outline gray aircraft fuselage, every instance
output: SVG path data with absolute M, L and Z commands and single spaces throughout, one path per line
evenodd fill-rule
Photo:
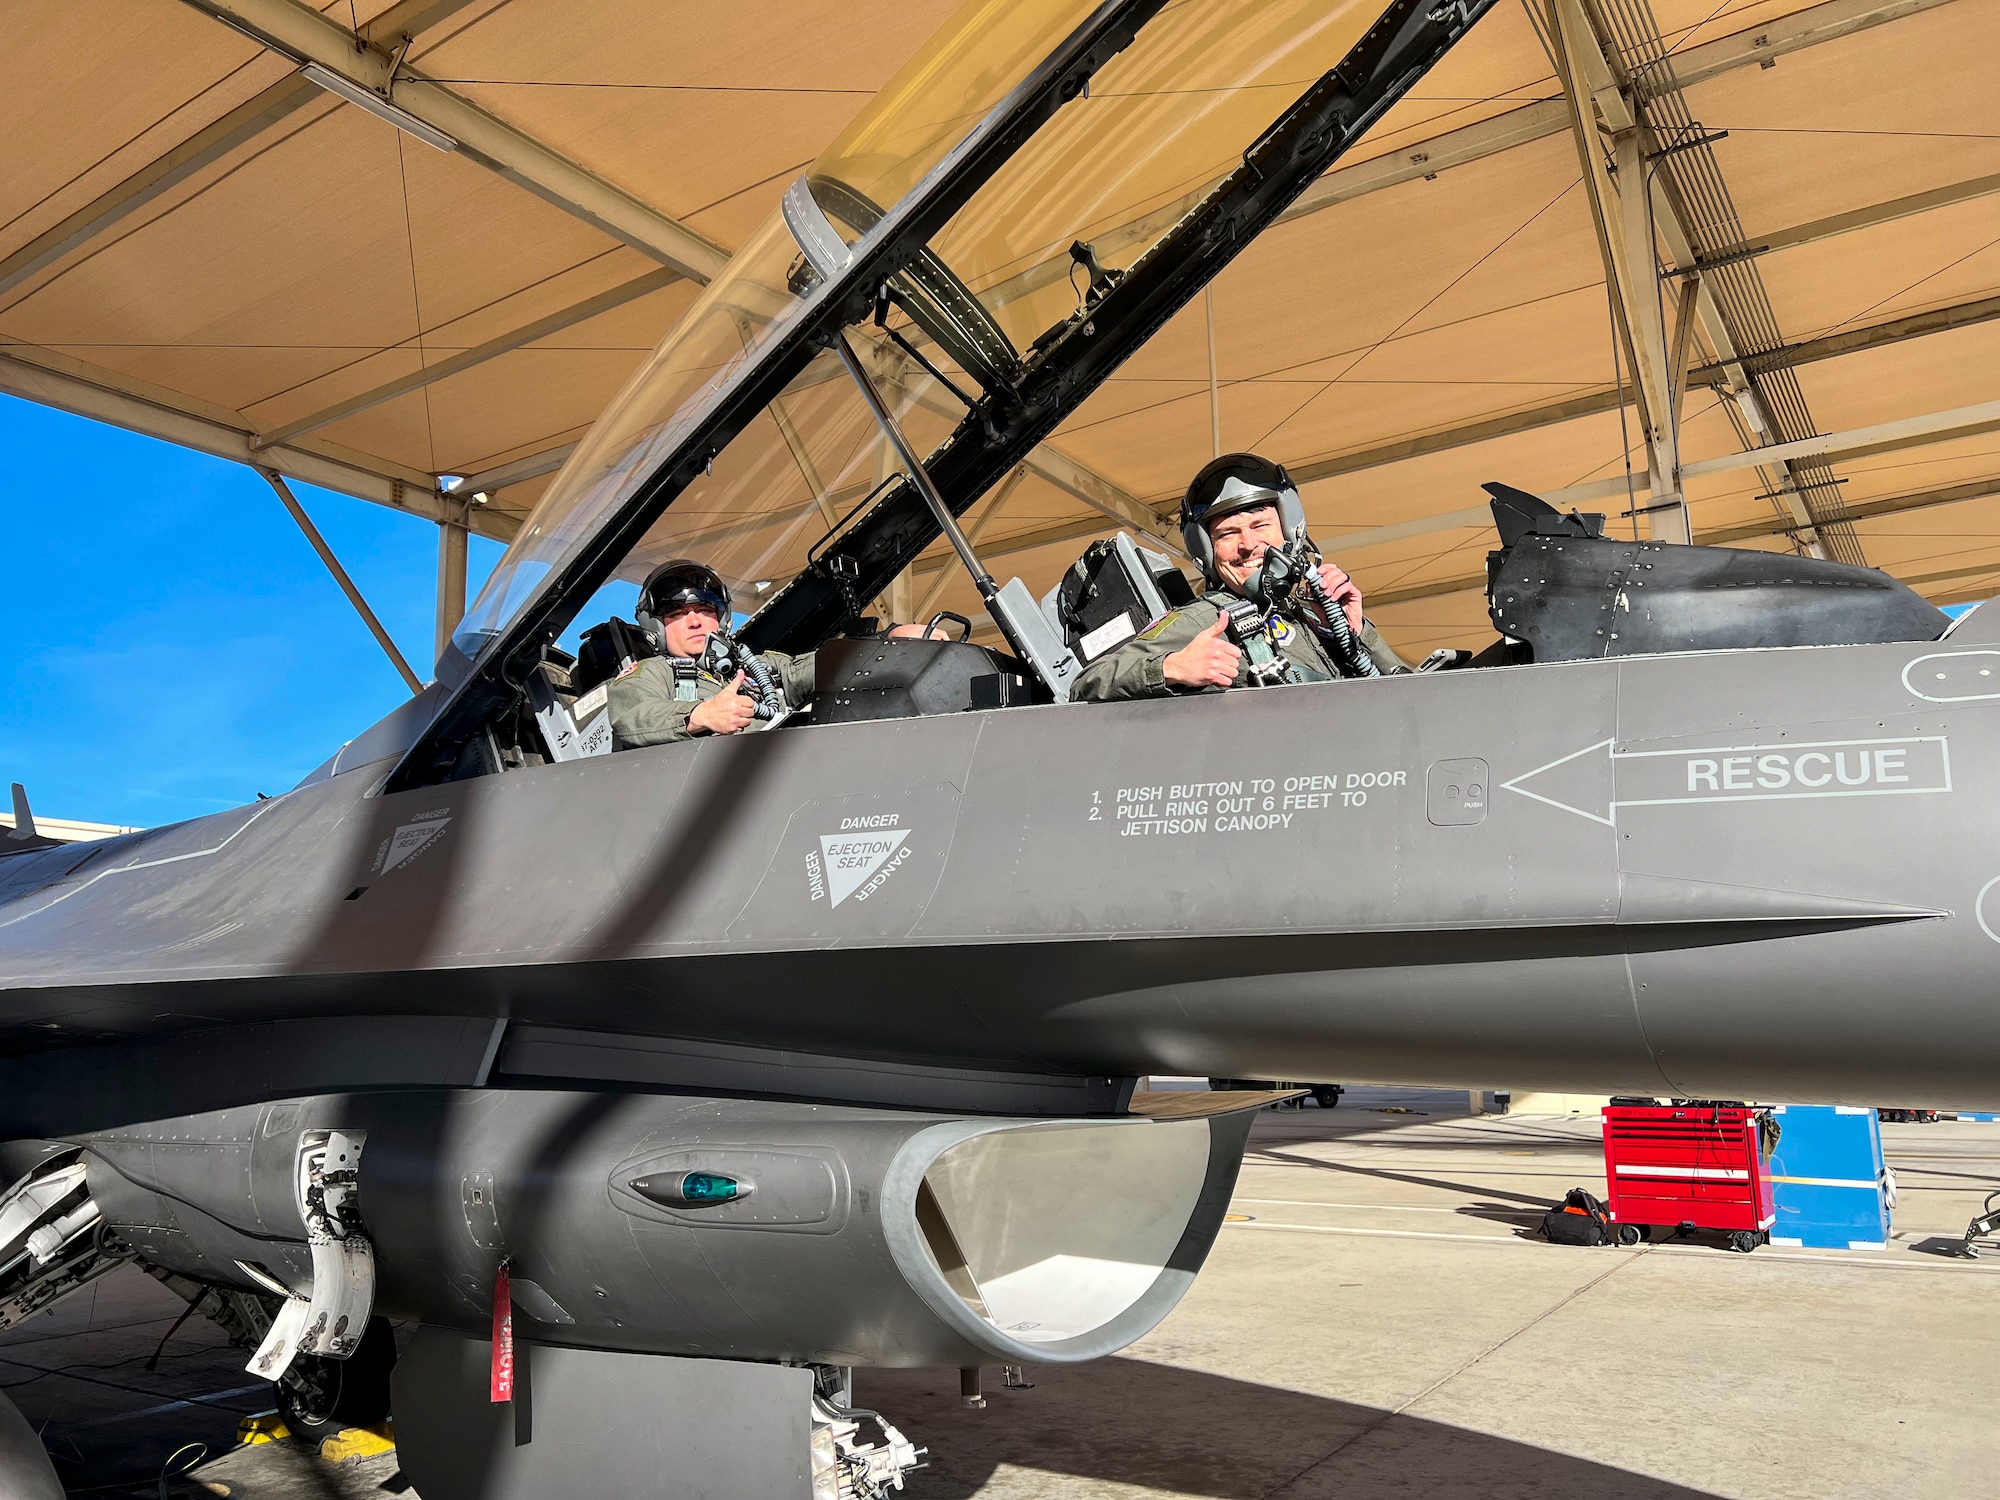
M 536 1074 L 672 1087 L 683 1055 L 824 1058 L 1028 1078 L 1162 1073 L 1531 1086 L 1714 1097 L 1999 1106 L 2000 860 L 1985 845 L 2000 780 L 2000 617 L 1981 609 L 1944 642 L 1715 652 L 1451 672 L 1122 704 L 1042 706 L 704 739 L 379 796 L 387 758 L 235 811 L 117 840 L 21 855 L 0 863 L 0 1130 L 25 1134 L 109 1123 L 116 1105 L 79 1117 L 64 1056 L 160 1071 L 174 1055 L 217 1058 L 184 1102 L 149 1077 L 130 1117 L 383 1080 L 328 1053 L 323 1069 L 265 1074 L 241 1060 L 296 1044 L 258 1024 L 284 1018 L 472 1018 L 450 1069 L 385 1081 L 451 1083 Z M 169 1036 L 246 1039 L 236 1052 L 158 1052 Z

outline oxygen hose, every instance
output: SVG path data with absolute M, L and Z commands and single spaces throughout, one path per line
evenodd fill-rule
M 724 630 L 718 630 L 710 636 L 702 657 L 703 664 L 718 677 L 726 677 L 734 670 L 741 671 L 754 691 L 745 695 L 756 698 L 755 718 L 764 721 L 774 720 L 786 706 L 783 692 L 773 680 L 768 669 L 758 656 Z
M 732 637 L 730 641 L 737 663 L 755 688 L 758 701 L 754 716 L 763 720 L 773 719 L 784 705 L 782 692 L 775 684 L 767 668 L 758 656 Z
M 1375 677 L 1381 674 L 1371 656 L 1356 639 L 1342 607 L 1334 599 L 1322 580 L 1312 558 L 1308 557 L 1303 576 L 1309 592 L 1324 617 L 1328 627 L 1327 634 L 1341 665 L 1358 677 Z
M 1337 664 L 1347 676 L 1376 677 L 1382 675 L 1368 652 L 1360 646 L 1342 608 L 1319 577 L 1320 556 L 1308 538 L 1301 536 L 1284 546 L 1269 548 L 1259 569 L 1253 574 L 1249 591 L 1268 608 L 1276 606 L 1303 585 L 1325 621 L 1323 626 L 1315 623 L 1315 632 L 1328 642 Z

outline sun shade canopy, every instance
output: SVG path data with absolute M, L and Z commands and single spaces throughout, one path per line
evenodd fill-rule
M 1489 639 L 1480 556 L 1493 540 L 1477 483 L 1497 478 L 1650 527 L 1649 445 L 1667 407 L 1695 541 L 1816 550 L 1885 567 L 1942 603 L 1986 596 L 2000 577 L 2000 467 L 1991 455 L 2000 313 L 2000 98 L 1985 76 L 2000 16 L 1974 0 L 1760 0 L 1747 4 L 1535 0 L 1497 6 L 1213 285 L 1112 374 L 965 513 L 988 563 L 1045 589 L 1090 538 L 1119 527 L 1166 547 L 1179 490 L 1217 448 L 1265 451 L 1298 479 L 1314 533 L 1356 576 L 1383 631 L 1406 655 Z M 780 198 L 804 175 L 830 227 L 850 244 L 978 121 L 1080 7 L 780 3 L 753 13 L 631 0 L 73 0 L 16 16 L 0 118 L 12 147 L 0 169 L 0 388 L 510 541 L 553 483 L 588 490 L 579 441 L 624 386 L 592 440 L 597 466 L 678 409 L 660 342 L 736 255 L 764 266 L 762 291 L 794 301 Z M 1176 5 L 1157 52 L 1123 51 L 930 243 L 1017 352 L 1088 292 L 1070 240 L 1127 270 L 1358 24 L 1342 7 Z M 780 589 L 816 540 L 888 475 L 884 450 L 824 355 L 797 371 L 620 566 L 698 549 L 758 600 Z M 956 396 L 869 323 L 862 347 L 920 449 L 930 452 L 964 415 Z M 894 582 L 908 609 L 979 611 L 969 582 L 935 541 Z M 979 379 L 910 312 L 926 298 L 916 276 L 886 321 L 970 395 Z M 777 315 L 741 285 L 742 314 L 708 346 L 737 361 Z M 1636 175 L 1648 188 L 1621 203 L 1604 191 Z

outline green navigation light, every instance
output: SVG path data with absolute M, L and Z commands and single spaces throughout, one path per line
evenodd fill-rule
M 630 1188 L 644 1198 L 670 1208 L 696 1208 L 716 1206 L 747 1198 L 753 1190 L 752 1184 L 719 1172 L 688 1171 L 636 1178 L 629 1183 Z
M 730 1202 L 740 1196 L 740 1185 L 736 1179 L 722 1174 L 696 1171 L 685 1174 L 680 1185 L 680 1198 L 690 1206 L 706 1206 Z

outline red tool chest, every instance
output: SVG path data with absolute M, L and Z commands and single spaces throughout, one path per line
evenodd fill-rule
M 1603 1108 L 1603 1144 L 1610 1217 L 1622 1226 L 1685 1226 L 1732 1232 L 1732 1248 L 1747 1250 L 1764 1241 L 1775 1218 L 1763 1109 L 1742 1105 L 1692 1103 L 1679 1105 L 1610 1105 Z

